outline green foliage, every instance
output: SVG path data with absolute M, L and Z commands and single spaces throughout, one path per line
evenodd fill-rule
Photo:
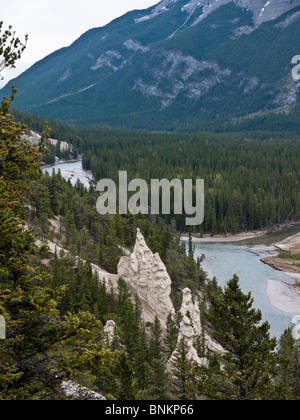
M 171 374 L 167 372 L 165 364 L 161 361 L 157 359 L 153 359 L 151 363 L 151 370 L 149 374 L 149 386 L 147 392 L 147 399 L 154 400 L 160 400 L 158 401 L 168 400 L 172 399 L 172 379 Z
M 179 331 L 179 327 L 181 320 L 182 316 L 180 312 L 178 312 L 175 316 L 170 313 L 168 316 L 166 324 L 167 330 L 166 338 L 164 340 L 165 348 L 165 352 L 168 359 L 170 358 L 176 348 L 178 335 Z
M 128 170 L 128 180 L 138 177 L 146 180 L 150 188 L 150 179 L 191 179 L 202 178 L 205 182 L 205 219 L 203 225 L 195 227 L 194 231 L 201 233 L 235 233 L 248 230 L 268 229 L 279 224 L 299 219 L 300 209 L 299 190 L 298 186 L 300 145 L 299 137 L 266 132 L 256 133 L 228 133 L 216 134 L 206 133 L 188 134 L 154 133 L 101 129 L 86 130 L 86 143 L 83 147 L 84 151 L 83 166 L 92 171 L 96 180 L 106 178 L 113 179 L 118 186 L 118 174 L 120 170 Z M 167 223 L 175 225 L 177 229 L 186 231 L 184 216 L 173 215 L 163 216 Z M 166 235 L 165 242 L 158 250 L 163 257 L 168 255 L 167 250 L 169 239 Z
M 268 322 L 261 324 L 261 312 L 252 308 L 253 300 L 250 293 L 245 296 L 241 291 L 238 278 L 236 275 L 228 282 L 222 297 L 213 296 L 210 309 L 207 318 L 211 325 L 213 338 L 221 344 L 225 351 L 223 358 L 226 366 L 220 375 L 215 375 L 210 385 L 211 389 L 206 390 L 210 396 L 217 390 L 212 387 L 217 384 L 218 392 L 215 396 L 220 395 L 224 398 L 243 400 L 248 399 L 271 399 L 277 397 L 277 391 L 272 380 L 276 373 L 276 358 L 274 352 L 277 343 L 275 339 L 270 339 Z M 225 383 L 221 391 L 219 387 L 221 383 Z M 205 374 L 210 375 L 209 371 Z
M 151 326 L 151 332 L 150 347 L 149 356 L 151 362 L 154 359 L 158 360 L 162 360 L 162 330 L 160 322 L 158 317 L 156 315 L 154 322 Z
M 291 327 L 284 332 L 279 342 L 279 350 L 278 352 L 280 360 L 280 373 L 278 379 L 280 385 L 281 383 L 283 387 L 288 387 L 290 391 L 290 398 L 297 399 L 299 400 L 300 394 L 300 343 L 299 339 L 297 340 L 293 337 Z
M 189 349 L 187 344 L 184 338 L 182 338 L 179 343 L 174 353 L 174 358 L 172 361 L 172 372 L 175 379 L 174 384 L 174 392 L 178 400 L 191 400 L 195 399 L 196 393 L 196 381 L 195 370 L 196 366 L 195 362 L 191 361 L 188 356 Z
M 39 176 L 39 168 L 44 142 L 44 135 L 38 146 L 31 145 L 22 138 L 25 127 L 12 121 L 10 113 L 10 105 L 15 93 L 14 90 L 10 101 L 7 97 L 2 101 L 0 127 L 1 140 L 0 145 L 0 230 L 0 297 L 0 312 L 6 321 L 6 340 L 0 340 L 0 400 L 49 399 L 58 399 L 65 398 L 60 389 L 63 379 L 78 379 L 80 371 L 84 372 L 91 366 L 87 364 L 87 354 L 89 354 L 88 361 L 99 368 L 113 359 L 113 353 L 104 351 L 98 346 L 95 351 L 94 339 L 101 337 L 101 324 L 89 312 L 79 312 L 75 316 L 68 312 L 62 317 L 58 309 L 59 304 L 64 295 L 65 287 L 55 289 L 51 288 L 51 277 L 44 271 L 35 266 L 35 262 L 39 257 L 39 251 L 35 245 L 33 233 L 25 229 L 25 222 L 22 218 L 21 203 L 30 192 L 28 182 Z
M 28 35 L 25 36 L 25 41 L 23 44 L 18 37 L 16 37 L 11 25 L 5 30 L 3 30 L 3 21 L 0 21 L 0 58 L 1 56 L 0 65 L 0 74 L 3 69 L 8 68 L 15 68 L 15 62 L 20 58 L 26 47 L 27 42 L 28 38 Z

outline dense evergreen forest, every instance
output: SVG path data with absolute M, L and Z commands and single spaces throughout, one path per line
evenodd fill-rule
M 77 153 L 82 156 L 84 169 L 92 170 L 95 180 L 107 178 L 112 179 L 118 184 L 118 175 L 121 170 L 128 172 L 128 180 L 139 178 L 146 180 L 149 185 L 149 196 L 151 179 L 194 179 L 205 179 L 205 217 L 203 225 L 194 227 L 194 232 L 201 233 L 222 234 L 264 229 L 268 231 L 281 224 L 293 221 L 299 221 L 300 207 L 299 178 L 300 137 L 292 132 L 250 131 L 219 133 L 206 132 L 198 133 L 152 133 L 144 131 L 103 128 L 71 128 L 51 121 L 51 136 L 71 143 Z M 43 119 L 16 112 L 32 130 L 42 131 Z M 168 224 L 175 220 L 178 231 L 186 231 L 185 215 L 163 216 Z M 53 163 L 55 155 L 61 158 L 66 157 L 53 146 L 48 156 L 44 158 L 46 163 Z
M 188 256 L 184 245 L 179 241 L 179 234 L 173 225 L 168 225 L 161 217 L 124 215 L 111 215 L 101 216 L 97 213 L 96 206 L 98 195 L 92 187 L 88 192 L 79 181 L 75 187 L 61 177 L 60 173 L 53 175 L 46 174 L 38 181 L 34 181 L 32 187 L 34 192 L 26 210 L 28 223 L 36 230 L 41 238 L 49 239 L 55 243 L 59 242 L 63 248 L 71 252 L 74 256 L 79 255 L 82 259 L 98 265 L 111 273 L 117 273 L 117 265 L 123 253 L 122 247 L 132 251 L 136 238 L 136 231 L 138 226 L 143 233 L 147 243 L 154 253 L 158 252 L 171 275 L 173 287 L 173 292 L 174 299 L 184 287 L 188 287 L 195 291 L 199 289 L 206 277 L 193 258 Z M 54 233 L 49 219 L 54 220 L 58 221 L 59 228 Z
M 25 127 L 12 121 L 9 111 L 10 100 L 2 102 L 1 125 L 1 169 L 0 184 L 1 191 L 0 296 L 0 313 L 6 320 L 6 340 L 0 340 L 0 400 L 55 400 L 68 398 L 62 390 L 62 384 L 68 381 L 102 394 L 108 399 L 135 400 L 264 399 L 299 399 L 299 344 L 292 336 L 292 330 L 287 330 L 278 344 L 269 335 L 269 323 L 261 324 L 261 312 L 253 309 L 251 294 L 244 296 L 239 287 L 239 280 L 235 275 L 224 291 L 220 290 L 215 279 L 209 280 L 201 268 L 201 261 L 194 262 L 191 242 L 187 251 L 180 243 L 174 223 L 169 224 L 160 217 L 132 216 L 99 216 L 95 207 L 97 195 L 92 187 L 88 192 L 79 182 L 73 187 L 58 174 L 41 176 L 39 167 L 46 145 L 46 131 L 39 145 L 31 145 L 21 137 Z M 184 339 L 178 342 L 180 312 L 168 318 L 166 335 L 163 336 L 159 319 L 146 327 L 141 321 L 141 306 L 138 298 L 133 296 L 124 282 L 120 279 L 116 290 L 101 283 L 91 268 L 91 261 L 114 273 L 121 253 L 120 246 L 132 249 L 136 227 L 140 227 L 151 249 L 160 253 L 172 279 L 172 298 L 177 312 L 181 302 L 181 289 L 187 286 L 202 296 L 200 307 L 204 329 L 226 349 L 225 356 L 209 353 L 201 336 L 196 351 L 200 357 L 205 356 L 209 362 L 208 367 L 200 367 L 188 358 L 188 348 Z M 116 324 L 114 340 L 110 342 L 104 333 L 103 327 L 107 320 L 114 320 Z M 45 246 L 36 247 L 35 240 L 56 242 L 65 250 L 52 252 Z M 167 359 L 174 353 L 172 372 L 167 367 Z M 90 398 L 82 390 L 80 398 Z M 24 229 L 25 221 L 29 229 Z
M 144 133 L 109 131 L 104 130 L 87 132 L 83 162 L 84 168 L 92 170 L 96 179 L 109 178 L 117 180 L 119 170 L 127 170 L 129 180 L 139 177 L 146 180 L 166 178 L 170 180 L 177 178 L 182 179 L 205 179 L 205 217 L 203 225 L 196 227 L 196 232 L 207 233 L 236 233 L 241 231 L 259 229 L 269 229 L 279 224 L 299 219 L 300 209 L 299 176 L 300 138 L 292 135 L 277 135 L 265 132 L 216 134 L 209 133 L 189 134 Z M 183 217 L 172 215 L 167 221 L 176 220 L 178 229 L 185 230 Z

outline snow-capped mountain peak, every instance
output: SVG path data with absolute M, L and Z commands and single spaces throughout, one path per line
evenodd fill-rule
M 299 5 L 300 5 L 300 0 L 189 0 L 181 7 L 181 11 L 188 14 L 188 20 L 192 16 L 197 9 L 202 8 L 202 13 L 195 20 L 190 22 L 190 26 L 197 24 L 207 17 L 210 14 L 220 7 L 233 1 L 237 6 L 252 12 L 255 26 L 259 26 L 261 23 L 275 19 L 284 13 Z M 152 12 L 134 20 L 138 23 L 151 19 L 163 13 L 167 12 L 176 4 L 181 0 L 163 0 L 150 10 Z

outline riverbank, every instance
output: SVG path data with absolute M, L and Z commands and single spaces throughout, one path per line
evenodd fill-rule
M 280 310 L 288 314 L 300 314 L 300 287 L 297 283 L 293 284 L 293 279 L 300 282 L 300 266 L 295 265 L 298 261 L 279 258 L 277 254 L 282 251 L 287 251 L 300 252 L 300 227 L 299 223 L 292 223 L 281 226 L 272 232 L 262 231 L 255 231 L 234 235 L 218 236 L 205 235 L 202 237 L 193 236 L 193 243 L 201 245 L 202 244 L 224 244 L 242 246 L 249 247 L 255 254 L 259 256 L 259 260 L 274 269 L 280 271 L 291 278 L 291 283 L 289 279 L 283 280 L 275 280 L 270 276 L 267 280 L 265 292 L 271 305 Z M 256 276 L 252 267 L 248 267 L 248 272 Z M 188 240 L 188 235 L 184 235 L 184 239 Z M 215 275 L 214 270 L 210 275 Z
M 61 176 L 67 180 L 71 181 L 72 185 L 76 185 L 78 179 L 86 188 L 90 188 L 91 183 L 93 183 L 94 179 L 92 173 L 83 169 L 82 166 L 82 161 L 78 159 L 73 161 L 67 160 L 68 161 L 59 162 L 53 165 L 48 165 L 45 167 L 41 168 L 42 172 L 48 172 L 51 176 L 53 170 L 57 173 L 60 169 Z
M 267 293 L 271 303 L 277 308 L 289 313 L 300 314 L 300 261 L 297 259 L 289 257 L 285 258 L 277 256 L 260 259 L 263 263 L 268 265 L 277 270 L 283 272 L 287 275 L 295 279 L 295 284 L 290 284 L 283 282 L 279 282 L 272 280 L 268 280 Z M 300 252 L 300 232 L 274 244 L 274 247 L 280 252 L 286 252 L 292 255 L 299 254 Z
M 82 157 L 80 157 L 76 159 L 58 159 L 54 162 L 56 163 L 44 164 L 43 164 L 39 167 L 42 169 L 43 169 L 55 166 L 55 165 L 60 164 L 74 163 L 81 162 L 82 164 Z M 86 172 L 90 172 L 92 171 L 88 171 Z
M 267 283 L 267 288 L 266 292 L 272 305 L 281 310 L 288 313 L 295 315 L 300 315 L 300 291 L 297 292 L 294 285 L 269 279 Z
M 278 257 L 269 257 L 265 258 L 262 258 L 261 261 L 266 264 L 279 271 L 282 271 L 288 273 L 292 275 L 299 275 L 299 279 L 300 279 L 300 269 L 299 262 L 295 264 L 295 260 Z
M 282 224 L 271 230 L 259 230 L 237 233 L 239 234 L 219 234 L 215 235 L 207 234 L 199 235 L 201 234 L 193 234 L 192 239 L 194 243 L 223 243 L 240 242 L 244 242 L 253 240 L 259 244 L 272 245 L 278 240 L 278 236 L 282 235 L 290 230 L 298 228 L 296 229 L 300 236 L 300 222 L 291 222 L 289 223 Z M 186 232 L 182 234 L 181 239 L 187 241 L 189 236 Z M 289 233 L 285 236 L 292 237 Z
M 286 257 L 282 256 L 278 256 L 266 258 L 262 258 L 261 261 L 266 264 L 270 265 L 274 269 L 288 273 L 300 279 L 300 261 L 297 254 L 300 254 L 300 233 L 298 233 L 285 239 L 280 242 L 274 243 L 274 247 L 280 252 L 288 253 Z
M 192 241 L 195 243 L 223 243 L 238 242 L 246 240 L 265 236 L 267 233 L 267 231 L 253 231 L 255 232 L 250 232 L 235 234 L 219 235 L 215 235 L 213 236 L 209 234 L 205 234 L 201 236 L 193 235 L 192 236 Z M 184 234 L 181 236 L 181 240 L 188 240 L 188 234 Z

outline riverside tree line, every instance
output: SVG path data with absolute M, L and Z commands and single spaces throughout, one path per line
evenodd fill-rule
M 83 165 L 85 169 L 91 170 L 96 181 L 107 178 L 113 180 L 117 185 L 119 171 L 127 171 L 129 180 L 140 178 L 144 180 L 150 185 L 152 179 L 181 179 L 192 179 L 195 185 L 196 178 L 205 180 L 205 218 L 203 224 L 194 228 L 194 232 L 200 233 L 223 234 L 262 229 L 271 230 L 278 225 L 299 220 L 300 208 L 299 178 L 300 136 L 287 130 L 278 132 L 270 131 L 251 131 L 214 133 L 210 132 L 194 133 L 153 133 L 144 131 L 97 127 L 70 128 L 51 121 L 52 137 L 71 142 L 73 149 L 72 158 L 78 154 L 83 156 Z M 28 124 L 30 128 L 42 132 L 43 119 L 16 112 L 16 115 Z M 171 208 L 171 214 L 163 217 L 169 224 L 175 220 L 178 231 L 186 231 L 185 221 L 186 215 L 175 215 Z M 52 146 L 50 150 L 50 157 L 45 157 L 48 163 L 54 162 L 55 155 L 63 158 L 63 152 Z M 151 198 L 151 188 L 149 188 L 149 203 Z

